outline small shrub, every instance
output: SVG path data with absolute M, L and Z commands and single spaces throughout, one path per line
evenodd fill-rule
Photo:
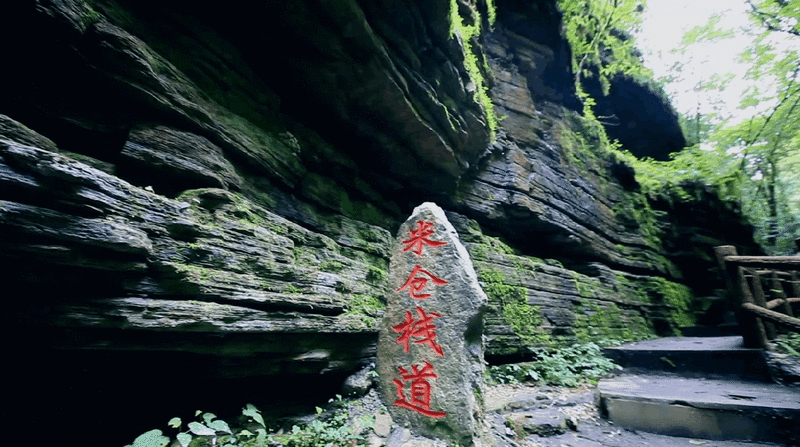
M 354 446 L 365 445 L 364 437 L 354 431 L 353 426 L 370 429 L 374 424 L 374 417 L 370 415 L 359 417 L 351 426 L 346 409 L 341 408 L 341 396 L 337 396 L 337 408 L 329 414 L 323 414 L 324 409 L 316 407 L 317 417 L 307 424 L 294 425 L 289 433 L 268 433 L 265 422 L 259 410 L 250 403 L 241 412 L 250 422 L 247 427 L 232 427 L 211 413 L 196 412 L 195 416 L 202 420 L 188 423 L 185 431 L 181 431 L 175 436 L 176 445 L 183 447 L 217 446 L 222 447 L 260 447 L 273 446 L 296 447 L 337 446 Z M 159 430 L 151 430 L 137 437 L 134 443 L 125 447 L 165 447 L 174 441 Z M 167 425 L 179 431 L 182 426 L 181 418 L 172 418 Z
M 778 349 L 792 356 L 800 357 L 800 334 L 796 333 L 789 333 L 786 337 L 778 340 L 777 339 L 775 343 Z
M 208 445 L 228 447 L 247 447 L 264 446 L 267 439 L 266 427 L 259 410 L 249 403 L 241 412 L 258 426 L 255 434 L 246 429 L 239 430 L 235 433 L 225 421 L 220 420 L 212 413 L 197 411 L 194 416 L 200 417 L 202 421 L 194 421 L 188 423 L 185 431 L 179 431 L 175 438 L 181 447 Z M 137 437 L 133 444 L 125 447 L 164 447 L 172 441 L 169 437 L 163 435 L 161 430 L 152 430 Z M 170 427 L 180 430 L 183 424 L 182 420 L 176 417 L 167 422 Z
M 612 361 L 603 356 L 600 346 L 592 342 L 563 347 L 556 350 L 538 354 L 538 359 L 533 362 L 492 366 L 488 368 L 489 373 L 488 382 L 503 384 L 525 382 L 539 382 L 553 385 L 573 387 L 583 382 L 595 383 L 598 379 L 617 367 Z
M 289 447 L 345 446 L 365 445 L 363 436 L 353 432 L 353 427 L 349 424 L 347 413 L 343 411 L 337 411 L 327 419 L 322 418 L 322 408 L 316 407 L 318 417 L 305 425 L 294 425 L 289 433 L 270 436 L 270 442 Z M 366 421 L 362 419 L 357 425 L 364 427 L 370 425 L 370 421 Z

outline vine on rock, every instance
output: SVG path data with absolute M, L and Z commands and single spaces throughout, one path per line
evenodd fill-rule
M 595 118 L 592 107 L 597 103 L 583 88 L 581 79 L 593 77 L 595 68 L 604 95 L 608 95 L 610 87 L 610 77 L 618 73 L 639 77 L 652 78 L 652 74 L 642 63 L 634 46 L 634 39 L 627 33 L 639 27 L 641 20 L 640 14 L 644 9 L 645 0 L 559 0 L 558 7 L 562 11 L 566 37 L 572 50 L 572 68 L 576 92 L 584 107 L 584 115 L 588 118 Z

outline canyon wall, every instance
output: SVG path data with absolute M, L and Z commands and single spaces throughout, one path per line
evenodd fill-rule
M 176 401 L 189 406 L 220 399 L 292 401 L 299 391 L 279 384 L 301 383 L 308 394 L 329 392 L 374 360 L 377 325 L 385 307 L 390 246 L 398 227 L 417 204 L 432 200 L 444 208 L 468 249 L 491 306 L 485 326 L 489 361 L 528 358 L 540 348 L 578 341 L 646 338 L 692 324 L 705 296 L 720 286 L 713 271 L 712 246 L 729 243 L 753 250 L 752 234 L 734 204 L 722 201 L 704 184 L 685 184 L 680 195 L 642 193 L 632 168 L 615 156 L 599 123 L 581 117 L 570 74 L 570 48 L 561 34 L 561 17 L 552 1 L 497 1 L 497 21 L 489 25 L 488 4 L 463 1 L 334 0 L 272 1 L 225 5 L 184 1 L 116 0 L 40 0 L 5 4 L 0 25 L 4 78 L 0 99 L 0 270 L 6 293 L 3 327 L 11 347 L 16 380 L 32 392 L 17 404 L 21 424 L 44 420 L 37 411 L 42 402 L 56 405 L 64 428 L 82 416 L 108 421 L 130 417 L 150 402 L 150 416 L 169 417 Z M 619 77 L 617 100 L 601 103 L 649 136 L 620 135 L 644 155 L 675 151 L 677 115 L 664 99 Z M 482 30 L 466 40 L 453 31 L 453 20 Z M 480 97 L 485 90 L 493 110 Z

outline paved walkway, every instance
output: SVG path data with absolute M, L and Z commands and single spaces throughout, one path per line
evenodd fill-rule
M 621 428 L 600 417 L 595 402 L 595 388 L 587 386 L 576 389 L 540 386 L 503 385 L 490 388 L 486 393 L 487 421 L 493 438 L 503 447 L 634 447 L 650 446 L 655 447 L 689 447 L 693 446 L 716 447 L 737 447 L 776 446 L 780 444 L 731 441 L 719 441 L 659 435 Z M 516 421 L 521 425 L 542 424 L 543 419 L 553 430 L 540 430 L 550 436 L 531 434 L 524 430 L 513 431 L 510 421 Z
M 617 349 L 634 350 L 676 351 L 717 351 L 740 350 L 744 349 L 741 336 L 720 336 L 718 337 L 669 337 L 653 339 L 630 343 L 616 347 Z
M 656 375 L 651 373 L 646 375 L 626 374 L 602 380 L 599 387 L 602 392 L 615 397 L 635 399 L 643 399 L 668 403 L 677 402 L 697 408 L 737 410 L 744 409 L 758 409 L 769 410 L 773 409 L 800 410 L 800 388 L 791 388 L 771 383 L 734 380 L 721 380 L 705 378 L 689 378 L 667 374 Z

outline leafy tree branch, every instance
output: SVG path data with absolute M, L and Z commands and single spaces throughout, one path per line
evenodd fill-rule
M 609 93 L 610 77 L 617 73 L 622 73 L 634 76 L 652 78 L 652 73 L 643 66 L 634 47 L 633 37 L 626 33 L 637 27 L 641 22 L 640 14 L 643 10 L 644 2 L 637 0 L 559 0 L 558 5 L 564 16 L 565 34 L 572 50 L 572 66 L 576 91 L 584 106 L 584 113 L 587 117 L 594 118 L 592 107 L 595 102 L 584 90 L 582 84 L 582 78 L 595 76 L 591 68 L 595 68 L 604 96 Z
M 765 28 L 771 31 L 781 32 L 800 37 L 800 23 L 797 19 L 797 13 L 800 12 L 800 2 L 796 1 L 770 1 L 762 2 L 760 6 L 773 8 L 778 7 L 778 11 L 772 11 L 768 12 L 762 9 L 751 0 L 747 0 L 747 4 L 750 6 L 752 15 L 757 18 Z M 793 26 L 787 18 L 793 11 L 795 13 Z

